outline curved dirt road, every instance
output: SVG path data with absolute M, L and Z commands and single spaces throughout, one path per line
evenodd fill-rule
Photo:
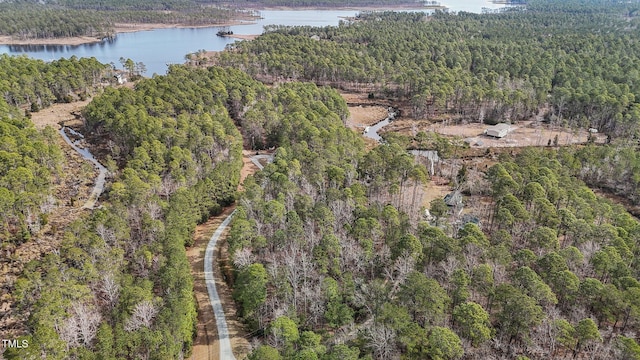
M 234 212 L 234 206 L 230 206 L 219 215 L 196 227 L 195 244 L 186 251 L 191 265 L 194 278 L 194 290 L 199 309 L 198 314 L 197 334 L 190 360 L 202 360 L 235 359 L 235 355 L 229 350 L 236 350 L 236 355 L 240 356 L 248 351 L 249 344 L 244 337 L 242 330 L 243 325 L 238 318 L 232 304 L 231 291 L 223 279 L 222 270 L 218 263 L 221 258 L 225 258 L 224 248 L 217 247 L 219 242 L 223 242 Z M 243 153 L 243 168 L 241 174 L 241 182 L 248 176 L 263 168 L 263 164 L 271 162 L 273 155 L 258 155 L 246 149 Z M 240 184 L 239 191 L 243 190 Z
M 236 211 L 235 209 L 222 223 L 216 230 L 212 236 L 206 248 L 204 262 L 204 274 L 211 305 L 214 311 L 218 333 L 220 355 L 219 360 L 235 360 L 229 336 L 229 332 L 223 307 L 217 292 L 213 270 L 213 266 L 216 253 L 216 245 L 218 240 L 232 219 Z
M 216 230 L 210 239 L 205 251 L 204 266 L 204 274 L 210 301 L 212 307 L 215 315 L 217 329 L 219 342 L 219 346 L 220 360 L 235 360 L 230 340 L 229 333 L 224 310 L 216 288 L 216 283 L 213 269 L 214 259 L 216 259 L 216 248 L 217 242 L 237 211 L 235 210 L 229 214 Z M 256 155 L 251 157 L 251 161 L 262 171 L 263 167 L 259 160 L 265 160 L 270 163 L 273 158 L 271 155 Z
M 271 154 L 259 154 L 250 157 L 251 162 L 257 166 L 261 171 L 264 167 L 260 161 L 260 159 L 265 160 L 269 163 L 273 161 L 273 155 Z

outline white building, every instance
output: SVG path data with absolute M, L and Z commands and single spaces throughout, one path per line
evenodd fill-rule
M 117 74 L 113 76 L 116 79 L 117 83 L 121 85 L 127 82 L 127 79 L 121 74 Z
M 509 133 L 510 129 L 510 124 L 504 123 L 499 123 L 486 129 L 484 132 L 486 135 L 498 138 L 502 138 L 504 137 Z

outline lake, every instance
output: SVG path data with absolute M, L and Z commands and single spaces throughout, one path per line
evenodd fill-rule
M 50 61 L 63 57 L 67 58 L 74 55 L 78 57 L 94 57 L 104 63 L 114 63 L 117 67 L 121 67 L 119 61 L 121 57 L 144 63 L 147 69 L 146 75 L 165 74 L 168 64 L 184 63 L 186 54 L 195 52 L 201 49 L 216 51 L 222 51 L 227 44 L 234 43 L 235 39 L 216 36 L 219 27 L 207 28 L 174 28 L 118 34 L 115 39 L 98 43 L 74 46 L 66 45 L 0 45 L 0 53 L 8 53 L 14 55 L 27 55 L 34 58 Z M 322 26 L 336 26 L 345 17 L 351 17 L 359 12 L 355 10 L 265 10 L 258 12 L 262 18 L 254 23 L 229 27 L 236 34 L 249 35 L 262 33 L 264 26 L 272 24 L 294 26 L 299 25 Z M 485 0 L 444 0 L 440 2 L 452 11 L 482 12 L 482 8 L 497 9 L 505 6 L 501 4 L 495 4 Z M 403 11 L 426 11 L 417 9 Z

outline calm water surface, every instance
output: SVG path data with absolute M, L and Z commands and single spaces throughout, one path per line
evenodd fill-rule
M 48 61 L 70 56 L 85 57 L 95 57 L 102 63 L 113 63 L 120 67 L 119 59 L 122 57 L 145 63 L 147 70 L 145 75 L 166 74 L 167 64 L 184 63 L 186 54 L 195 52 L 201 49 L 217 51 L 223 50 L 227 44 L 234 43 L 234 39 L 215 36 L 220 27 L 203 28 L 163 29 L 118 34 L 116 39 L 99 43 L 75 46 L 41 45 L 18 46 L 0 45 L 0 53 L 7 53 L 15 55 L 25 54 L 31 57 Z M 236 34 L 261 34 L 265 25 L 285 25 L 336 26 L 345 17 L 353 16 L 359 11 L 353 10 L 309 10 L 277 11 L 260 11 L 261 19 L 252 24 L 233 26 L 229 28 Z M 484 0 L 442 0 L 441 3 L 453 11 L 481 12 L 483 8 L 496 9 L 504 6 Z

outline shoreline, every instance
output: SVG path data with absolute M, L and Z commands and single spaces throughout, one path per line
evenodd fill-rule
M 160 29 L 181 28 L 203 28 L 224 27 L 242 25 L 246 25 L 254 23 L 255 18 L 245 18 L 212 24 L 198 25 L 173 24 L 153 23 L 118 23 L 114 24 L 114 34 L 127 33 L 142 31 L 148 31 Z M 7 35 L 0 35 L 0 45 L 17 46 L 33 45 L 36 46 L 76 46 L 103 42 L 106 38 L 99 38 L 88 36 L 53 38 L 17 39 Z M 423 9 L 415 4 L 396 4 L 398 5 L 376 6 L 348 6 L 322 7 L 314 6 L 304 7 L 274 6 L 270 7 L 250 6 L 243 10 L 262 11 L 289 11 L 330 10 L 344 10 L 367 11 L 421 9 Z M 260 35 L 258 33 L 254 35 L 230 35 L 229 37 L 245 40 L 251 40 Z M 424 11 L 433 10 L 428 7 L 424 7 Z
M 433 7 L 427 6 L 421 6 L 416 3 L 412 4 L 403 4 L 387 5 L 351 6 L 328 6 L 324 7 L 320 6 L 303 6 L 299 7 L 283 6 L 255 7 L 250 8 L 249 10 L 262 11 L 294 11 L 325 10 L 344 10 L 367 11 L 401 10 L 433 10 Z
M 0 35 L 0 45 L 18 46 L 31 45 L 37 46 L 40 45 L 44 46 L 48 45 L 55 46 L 76 46 L 95 43 L 105 42 L 105 38 L 99 38 L 87 36 L 52 38 L 22 39 L 14 39 L 13 37 L 5 35 Z M 161 29 L 182 28 L 186 29 L 191 28 L 207 28 L 232 26 L 252 24 L 253 20 L 236 20 L 234 21 L 227 21 L 223 23 L 200 25 L 168 24 L 156 23 L 137 23 L 127 24 L 123 23 L 115 24 L 114 29 L 114 34 L 128 33 Z
M 261 35 L 257 34 L 250 34 L 246 35 L 240 34 L 232 34 L 228 35 L 223 35 L 223 37 L 242 40 L 252 40 Z
M 0 45 L 17 46 L 33 45 L 36 46 L 40 45 L 43 46 L 70 46 L 86 44 L 97 43 L 103 41 L 102 39 L 87 36 L 54 38 L 22 39 L 14 39 L 12 36 L 2 35 L 0 37 Z

